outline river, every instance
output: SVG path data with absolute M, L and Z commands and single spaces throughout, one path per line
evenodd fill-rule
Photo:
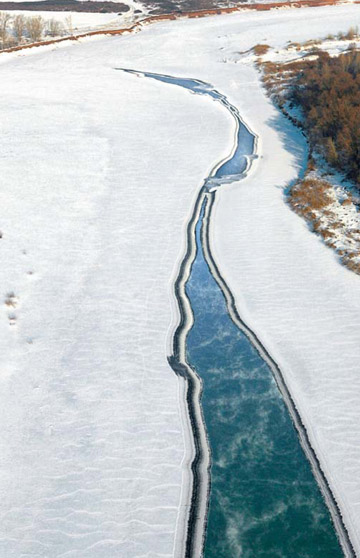
M 171 360 L 174 370 L 186 376 L 189 382 L 188 404 L 198 450 L 193 464 L 194 486 L 186 557 L 197 558 L 192 539 L 199 536 L 199 528 L 192 528 L 200 514 L 200 500 L 205 498 L 204 491 L 198 489 L 204 476 L 201 466 L 211 462 L 204 557 L 212 558 L 340 558 L 344 555 L 339 538 L 348 556 L 352 556 L 352 549 L 336 503 L 310 444 L 280 369 L 238 314 L 233 298 L 212 257 L 209 236 L 211 209 L 218 188 L 239 180 L 247 173 L 256 154 L 257 138 L 244 123 L 236 107 L 222 94 L 208 84 L 199 80 L 123 70 L 190 90 L 192 94 L 209 95 L 229 110 L 235 121 L 234 148 L 226 159 L 218 163 L 204 181 L 188 229 L 188 247 L 175 288 L 182 318 L 174 336 L 174 354 Z M 201 419 L 205 423 L 208 447 L 201 441 Z M 212 459 L 207 462 L 200 457 L 208 450 Z M 201 402 L 203 419 L 195 414 Z M 185 347 L 185 356 L 179 348 L 182 342 Z M 196 381 L 203 387 L 200 401 L 201 390 L 196 388 Z M 189 307 L 193 320 L 188 319 Z

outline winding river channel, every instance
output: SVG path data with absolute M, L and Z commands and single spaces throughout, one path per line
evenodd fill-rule
M 196 558 L 203 543 L 201 515 L 207 515 L 204 558 L 338 558 L 354 555 L 337 506 L 314 453 L 279 368 L 254 334 L 240 318 L 231 294 L 212 257 L 209 236 L 212 209 L 217 188 L 241 179 L 248 170 L 256 150 L 256 138 L 242 121 L 237 109 L 220 93 L 201 81 L 147 73 L 143 76 L 188 89 L 200 95 L 209 95 L 228 109 L 234 118 L 236 126 L 233 151 L 226 160 L 220 162 L 206 179 L 198 198 L 188 230 L 188 248 L 176 286 L 177 297 L 182 318 L 174 338 L 174 355 L 170 360 L 175 371 L 189 380 L 188 404 L 197 453 L 192 468 L 194 477 L 193 498 L 190 516 L 186 556 Z M 200 547 L 193 542 L 196 537 L 201 538 Z M 204 424 L 205 437 L 200 434 Z

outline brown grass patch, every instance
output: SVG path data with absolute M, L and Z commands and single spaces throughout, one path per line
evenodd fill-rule
M 269 45 L 265 44 L 258 44 L 253 47 L 253 53 L 254 51 L 255 55 L 260 56 L 264 55 L 269 51 L 270 47 Z
M 330 204 L 332 200 L 328 192 L 331 187 L 329 183 L 324 180 L 310 178 L 306 178 L 300 182 L 290 191 L 289 202 L 295 211 L 299 209 L 310 210 L 319 210 L 323 209 Z

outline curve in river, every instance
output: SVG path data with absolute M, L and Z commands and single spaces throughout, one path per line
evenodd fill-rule
M 224 184 L 240 180 L 247 172 L 256 153 L 257 139 L 242 120 L 237 108 L 222 94 L 203 81 L 118 68 L 124 71 L 185 88 L 196 94 L 208 95 L 223 105 L 233 116 L 236 126 L 233 150 L 226 159 L 219 162 L 205 180 L 196 202 L 187 230 L 187 250 L 181 265 L 175 287 L 180 313 L 180 322 L 174 334 L 173 354 L 169 359 L 174 371 L 188 379 L 187 404 L 194 437 L 195 455 L 192 465 L 193 483 L 185 556 L 193 558 L 202 555 L 207 519 L 208 529 L 205 558 L 280 556 L 303 556 L 307 558 L 339 558 L 342 554 L 324 500 L 329 510 L 344 554 L 351 557 L 355 555 L 339 510 L 313 449 L 279 368 L 255 335 L 240 318 L 233 297 L 212 256 L 209 243 L 209 224 L 217 188 Z M 210 448 L 212 453 L 211 496 L 210 491 Z

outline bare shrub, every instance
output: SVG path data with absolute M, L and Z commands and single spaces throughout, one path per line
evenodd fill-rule
M 32 42 L 36 42 L 41 40 L 44 30 L 44 21 L 42 17 L 40 16 L 33 16 L 26 19 L 26 29 L 30 39 Z
M 8 26 L 11 20 L 11 16 L 9 13 L 5 12 L 0 12 L 0 44 L 1 48 L 5 48 L 8 46 L 7 44 L 9 40 L 8 31 Z
M 65 22 L 65 26 L 67 30 L 70 35 L 73 35 L 74 31 L 72 16 L 70 15 L 66 17 Z
M 13 31 L 16 39 L 18 43 L 21 43 L 24 37 L 26 26 L 26 19 L 23 14 L 19 14 L 14 17 L 13 24 Z
M 351 26 L 348 31 L 345 35 L 345 39 L 350 40 L 352 40 L 358 36 L 359 32 L 358 26 Z
M 55 19 L 50 19 L 47 23 L 47 34 L 51 36 L 52 37 L 60 36 L 64 34 L 64 27 L 63 23 Z
M 357 37 L 359 33 L 359 29 L 358 26 L 351 26 L 347 32 L 339 32 L 337 35 L 337 39 L 340 40 L 352 40 Z

